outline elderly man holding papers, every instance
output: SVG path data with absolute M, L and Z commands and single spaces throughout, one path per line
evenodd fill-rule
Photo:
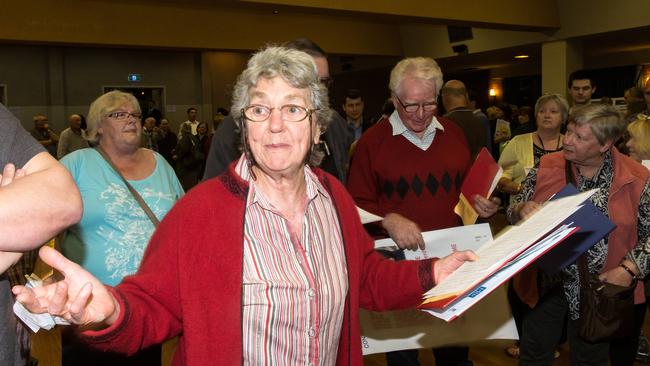
M 359 139 L 351 165 L 348 180 L 348 189 L 360 208 L 384 217 L 380 230 L 392 238 L 400 248 L 413 249 L 424 248 L 424 242 L 421 232 L 452 227 L 461 225 L 461 220 L 454 212 L 454 207 L 458 203 L 461 184 L 471 164 L 469 149 L 463 131 L 451 121 L 436 116 L 438 109 L 437 98 L 443 84 L 442 73 L 436 62 L 431 58 L 418 57 L 401 60 L 392 70 L 389 84 L 395 111 L 390 117 L 381 119 Z M 470 364 L 467 347 L 435 349 L 437 366 L 453 366 Z M 480 217 L 488 217 L 495 213 L 499 203 L 479 196 L 471 198 Z M 388 354 L 388 365 L 418 365 L 417 351 Z

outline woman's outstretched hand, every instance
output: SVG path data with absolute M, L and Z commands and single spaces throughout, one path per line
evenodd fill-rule
M 71 323 L 95 329 L 106 327 L 114 323 L 119 315 L 119 306 L 117 301 L 102 283 L 79 265 L 69 260 L 57 251 L 44 245 L 39 251 L 39 255 L 43 261 L 65 276 L 63 280 L 45 285 L 41 287 L 29 288 L 22 286 L 14 286 L 12 290 L 17 300 L 33 313 L 48 313 L 54 316 L 60 316 Z

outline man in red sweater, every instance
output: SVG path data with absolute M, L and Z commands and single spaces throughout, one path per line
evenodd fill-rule
M 402 59 L 392 70 L 389 85 L 395 110 L 389 118 L 384 118 L 362 135 L 356 147 L 348 178 L 348 189 L 359 207 L 384 217 L 379 230 L 394 240 L 400 248 L 414 250 L 425 247 L 421 232 L 458 226 L 462 222 L 453 210 L 458 201 L 462 180 L 471 163 L 469 149 L 463 131 L 451 121 L 436 116 L 438 111 L 437 98 L 443 83 L 441 70 L 433 59 L 419 57 Z M 447 347 L 434 350 L 436 365 L 443 366 L 471 365 L 467 347 Z M 387 364 L 392 365 L 419 365 L 416 350 L 387 353 Z M 481 217 L 488 217 L 495 214 L 499 203 L 483 197 L 474 197 L 476 209 Z

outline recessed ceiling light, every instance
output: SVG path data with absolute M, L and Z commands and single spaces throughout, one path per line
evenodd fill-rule
M 530 57 L 530 56 L 525 54 L 522 54 L 514 56 L 515 59 L 525 59 Z
M 278 10 L 273 10 L 272 14 L 273 13 L 275 15 L 279 14 L 281 12 Z

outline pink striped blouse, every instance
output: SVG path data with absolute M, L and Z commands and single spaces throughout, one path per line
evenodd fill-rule
M 289 222 L 266 198 L 251 178 L 249 169 L 244 158 L 240 158 L 236 168 L 237 173 L 250 184 L 246 207 L 244 230 L 243 309 L 243 335 L 244 365 L 335 365 L 344 309 L 344 302 L 349 287 L 341 231 L 332 200 L 309 167 L 305 167 L 307 203 L 302 227 L 297 230 L 292 229 Z

